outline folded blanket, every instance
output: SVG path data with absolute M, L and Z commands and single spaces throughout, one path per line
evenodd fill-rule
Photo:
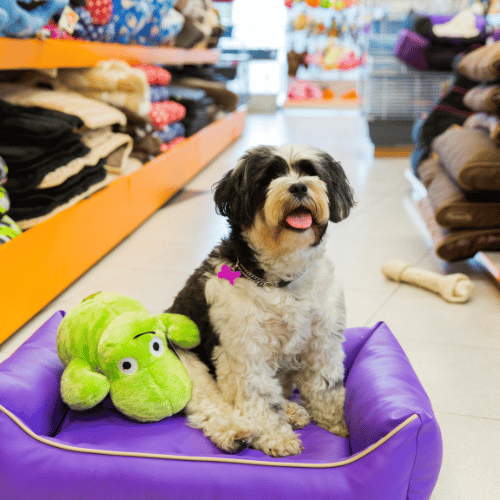
M 484 113 L 477 113 L 472 115 L 464 122 L 463 127 L 466 128 L 473 128 L 486 130 L 489 134 L 491 139 L 494 141 L 497 146 L 500 146 L 500 117 L 496 115 L 491 115 Z
M 186 113 L 186 108 L 177 102 L 169 101 L 163 102 L 153 103 L 149 115 L 153 123 L 158 130 L 163 130 L 168 125 L 172 123 L 183 119 Z
M 115 133 L 111 132 L 111 126 L 103 129 L 88 131 L 82 135 L 82 141 L 90 150 L 88 154 L 82 157 L 78 158 L 59 168 L 49 173 L 45 176 L 37 187 L 39 189 L 44 189 L 60 185 L 68 179 L 82 171 L 85 167 L 97 165 L 101 160 L 105 160 L 104 165 L 107 171 L 120 175 L 127 162 L 128 158 L 132 149 L 133 142 L 131 137 L 127 134 Z
M 454 183 L 443 169 L 438 156 L 434 154 L 420 165 L 419 170 L 420 177 L 427 190 L 430 203 L 437 223 L 442 226 L 450 228 L 472 228 L 477 229 L 481 228 L 500 227 L 500 194 L 488 202 L 486 196 L 468 198 L 462 190 Z
M 151 102 L 157 102 L 166 101 L 170 100 L 171 94 L 171 92 L 168 86 L 151 86 L 150 89 L 150 94 Z
M 65 141 L 61 141 L 58 147 L 44 148 L 37 146 L 0 146 L 0 153 L 9 164 L 10 168 L 9 173 L 9 177 L 6 184 L 7 189 L 12 193 L 22 192 L 27 190 L 34 189 L 42 180 L 46 175 L 69 163 L 90 153 L 90 149 L 81 140 L 80 135 L 74 134 L 74 136 Z
M 59 186 L 52 188 L 40 190 L 35 190 L 19 199 L 13 199 L 11 210 L 9 214 L 19 225 L 21 229 L 25 230 L 38 224 L 87 197 L 106 186 L 116 178 L 114 174 L 107 173 L 104 167 L 105 160 L 101 160 L 97 166 L 93 167 L 86 167 L 83 171 L 69 179 Z
M 16 106 L 4 101 L 0 100 L 0 143 L 12 146 L 17 145 L 29 145 L 52 146 L 56 145 L 68 135 L 73 133 L 75 129 L 79 128 L 84 124 L 78 117 L 57 111 L 49 110 L 39 107 L 34 107 Z
M 162 143 L 170 143 L 175 139 L 179 137 L 184 137 L 186 132 L 185 126 L 179 122 L 174 122 L 167 126 L 162 130 L 157 133 Z
M 442 134 L 435 138 L 432 145 L 434 150 L 439 156 L 446 170 L 452 179 L 456 181 L 464 191 L 500 191 L 500 150 L 490 138 L 486 132 L 478 129 L 464 128 L 454 124 Z
M 183 77 L 175 81 L 175 85 L 195 89 L 200 89 L 205 91 L 207 96 L 213 98 L 216 104 L 226 112 L 233 112 L 236 108 L 240 98 L 234 93 L 226 88 L 225 83 L 205 80 L 199 78 Z
M 99 100 L 120 108 L 127 108 L 145 116 L 151 108 L 150 89 L 143 71 L 129 66 L 125 61 L 101 61 L 96 67 L 88 69 L 72 69 L 60 70 L 57 79 L 62 85 L 87 97 Z
M 459 62 L 457 68 L 458 72 L 470 79 L 477 81 L 488 82 L 492 82 L 500 78 L 500 42 L 496 42 L 490 45 L 486 45 L 471 52 L 463 57 Z
M 484 85 L 479 85 L 469 90 L 464 96 L 464 104 L 473 111 L 480 112 L 495 113 L 500 110 L 500 85 L 492 85 L 488 86 Z
M 168 86 L 172 80 L 172 76 L 170 72 L 162 67 L 151 65 L 145 64 L 135 66 L 133 67 L 141 71 L 145 74 L 147 79 L 147 83 L 152 86 L 155 85 L 164 86 Z
M 104 127 L 110 125 L 119 124 L 126 125 L 126 116 L 119 110 L 102 102 L 85 97 L 76 92 L 57 90 L 50 90 L 26 87 L 19 85 L 0 83 L 0 94 L 4 100 L 12 104 L 27 106 L 38 106 L 43 108 L 50 109 L 76 116 L 81 119 L 85 127 L 89 129 L 95 129 Z
M 435 219 L 430 201 L 426 196 L 419 202 L 419 210 L 427 225 L 433 240 L 437 256 L 446 261 L 453 262 L 472 258 L 477 252 L 482 251 L 500 250 L 500 229 L 454 230 L 449 230 L 438 225 Z

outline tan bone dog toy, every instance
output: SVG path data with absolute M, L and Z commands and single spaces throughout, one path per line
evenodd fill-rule
M 400 260 L 393 260 L 382 267 L 382 271 L 387 278 L 395 281 L 408 283 L 437 293 L 448 302 L 457 303 L 462 303 L 466 302 L 470 299 L 474 286 L 470 279 L 466 275 L 459 273 L 443 276 L 436 273 L 412 266 Z

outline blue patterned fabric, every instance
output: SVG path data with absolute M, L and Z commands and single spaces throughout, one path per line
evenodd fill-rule
M 165 127 L 162 131 L 157 132 L 163 144 L 164 143 L 168 143 L 172 142 L 176 138 L 185 136 L 185 129 L 184 125 L 180 122 L 173 122 Z
M 152 13 L 152 0 L 113 0 L 113 14 L 110 21 L 105 25 L 93 25 L 90 13 L 82 7 L 74 8 L 80 18 L 74 33 L 74 37 L 92 41 L 111 42 L 126 44 L 134 42 L 137 35 L 142 30 Z
M 33 9 L 29 11 L 19 6 L 16 0 L 2 0 L 0 4 L 0 35 L 11 37 L 17 37 L 24 38 L 34 36 L 50 19 L 54 15 L 62 11 L 70 0 L 49 0 L 45 3 L 41 3 Z M 28 0 L 24 0 L 30 3 L 34 3 Z
M 159 102 L 166 101 L 170 100 L 171 93 L 168 86 L 151 86 L 150 89 L 151 98 L 151 102 Z
M 184 17 L 177 11 L 172 9 L 174 4 L 174 0 L 148 0 L 151 10 L 151 14 L 143 28 L 141 29 L 136 38 L 137 42 L 143 45 L 158 45 L 166 43 L 174 39 L 176 35 L 180 32 L 184 23 Z
M 104 25 L 94 25 L 92 21 L 92 16 L 84 7 L 77 7 L 73 10 L 78 14 L 80 19 L 75 28 L 73 35 L 76 38 L 93 41 L 106 42 L 110 42 L 114 41 L 115 35 L 115 25 L 111 22 Z

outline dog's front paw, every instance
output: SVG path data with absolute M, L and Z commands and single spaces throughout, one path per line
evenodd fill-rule
M 277 430 L 275 433 L 262 435 L 260 436 L 253 442 L 252 447 L 261 451 L 268 455 L 275 457 L 282 457 L 294 455 L 298 455 L 304 448 L 301 441 L 293 431 L 287 432 L 281 432 Z
M 249 447 L 255 435 L 253 431 L 247 428 L 241 427 L 242 428 L 236 427 L 237 428 L 229 429 L 220 435 L 215 443 L 219 448 L 228 453 L 235 454 Z
M 341 420 L 334 423 L 329 426 L 328 430 L 334 434 L 339 436 L 342 437 L 349 438 L 350 436 L 345 419 L 343 417 Z
M 310 418 L 309 414 L 306 409 L 301 406 L 295 402 L 287 401 L 285 409 L 289 424 L 295 429 L 300 429 L 306 427 L 310 422 Z

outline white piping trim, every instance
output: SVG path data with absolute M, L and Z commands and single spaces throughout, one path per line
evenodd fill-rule
M 168 455 L 133 452 L 125 452 L 75 447 L 54 442 L 46 438 L 37 435 L 12 413 L 0 404 L 0 410 L 8 417 L 22 430 L 32 438 L 40 442 L 49 446 L 73 452 L 114 456 L 142 458 L 148 458 L 189 461 L 206 462 L 231 463 L 278 467 L 307 468 L 315 469 L 332 468 L 347 465 L 357 461 L 375 450 L 408 425 L 420 417 L 416 414 L 412 415 L 385 436 L 375 443 L 358 454 L 353 456 L 348 459 L 337 462 L 321 464 L 299 463 L 273 462 L 268 462 L 253 460 L 237 459 L 210 457 L 198 457 L 174 455 Z

